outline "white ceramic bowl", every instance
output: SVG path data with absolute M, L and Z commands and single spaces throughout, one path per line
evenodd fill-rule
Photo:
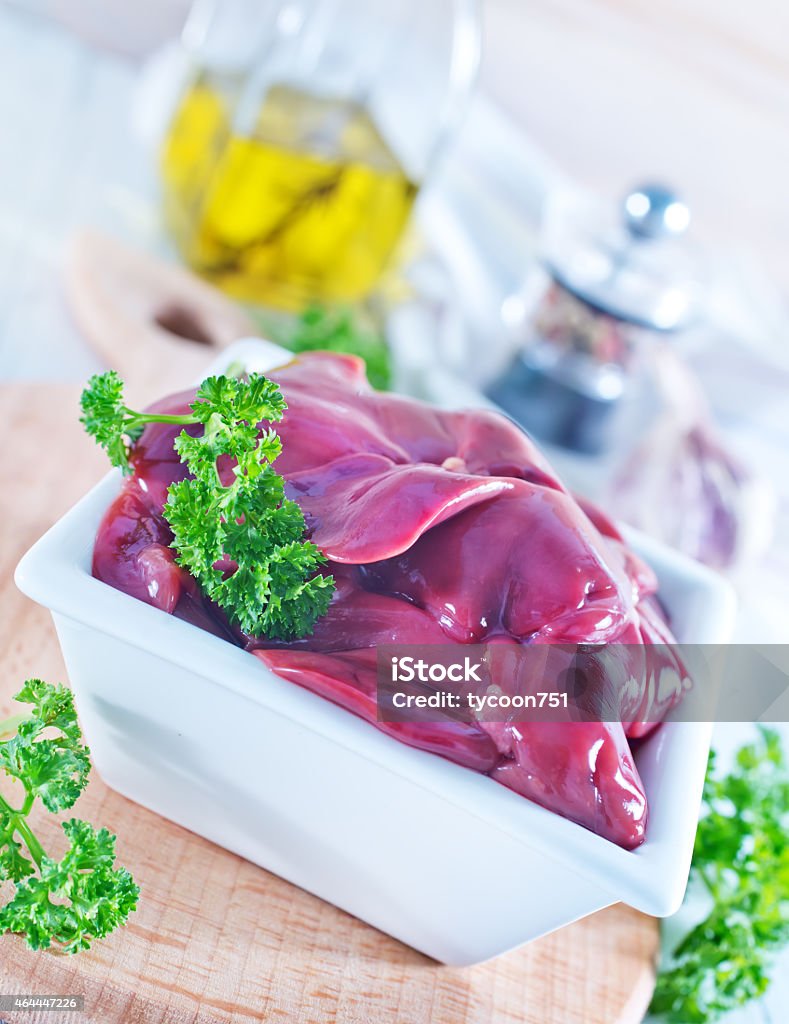
M 683 900 L 710 738 L 708 724 L 678 723 L 662 726 L 640 749 L 637 760 L 651 809 L 647 840 L 631 853 L 474 772 L 397 742 L 348 712 L 272 674 L 259 661 L 231 644 L 109 587 L 90 576 L 91 555 L 97 525 L 120 485 L 119 473 L 111 472 L 24 556 L 15 575 L 20 590 L 52 611 L 87 739 L 100 776 L 118 792 L 337 905 L 438 960 L 459 966 L 480 962 L 619 900 L 653 915 L 672 914 Z M 726 642 L 734 613 L 730 590 L 716 575 L 646 539 L 632 537 L 634 547 L 654 566 L 680 642 Z M 269 370 L 283 361 L 283 351 L 265 342 L 243 341 L 225 351 L 214 372 L 239 359 L 252 369 Z

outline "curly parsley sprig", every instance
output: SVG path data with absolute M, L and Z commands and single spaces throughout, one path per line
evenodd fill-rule
M 296 353 L 319 350 L 354 354 L 364 359 L 368 378 L 372 385 L 379 390 L 389 390 L 392 382 L 392 364 L 390 352 L 385 339 L 373 326 L 367 324 L 358 312 L 345 307 L 332 307 L 315 304 L 306 308 L 288 330 L 280 325 L 273 325 L 273 333 L 282 344 Z
M 297 504 L 284 496 L 284 482 L 271 465 L 281 453 L 281 441 L 271 426 L 259 431 L 259 424 L 280 422 L 287 406 L 277 384 L 257 373 L 243 380 L 225 376 L 208 377 L 201 385 L 187 415 L 140 414 L 124 405 L 122 381 L 115 371 L 93 376 L 82 395 L 82 421 L 88 433 L 106 450 L 113 464 L 130 473 L 129 451 L 148 423 L 204 426 L 198 437 L 183 430 L 175 440 L 175 448 L 191 476 L 170 486 L 163 513 L 172 530 L 176 560 L 196 578 L 205 593 L 223 609 L 231 621 L 249 634 L 284 640 L 307 635 L 327 609 L 334 589 L 334 578 L 317 573 L 326 560 L 317 547 L 305 539 L 305 519 Z M 221 455 L 234 460 L 231 483 L 224 484 L 217 465 Z
M 14 699 L 33 706 L 31 711 L 0 722 L 0 772 L 20 783 L 25 797 L 17 808 L 0 793 L 0 883 L 11 882 L 16 887 L 11 899 L 0 906 L 0 931 L 22 934 L 33 949 L 47 948 L 54 944 L 68 954 L 89 948 L 92 941 L 105 937 L 124 924 L 137 905 L 139 889 L 126 869 L 115 867 L 115 836 L 103 828 L 98 830 L 84 821 L 74 818 L 61 823 L 69 846 L 60 861 L 49 856 L 29 824 L 29 817 L 38 799 L 49 812 L 57 813 L 70 809 L 84 790 L 90 768 L 89 751 L 83 744 L 70 690 L 31 678 Z
M 778 732 L 761 726 L 758 740 L 739 749 L 733 772 L 718 778 L 713 751 L 705 784 L 702 814 L 695 843 L 692 876 L 706 888 L 714 903 L 708 916 L 687 934 L 673 952 L 669 969 L 660 974 L 650 1010 L 677 1024 L 706 1024 L 764 994 L 769 985 L 769 972 L 778 950 L 789 942 L 789 769 Z

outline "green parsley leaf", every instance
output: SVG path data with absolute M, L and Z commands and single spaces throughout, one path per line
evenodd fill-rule
M 82 413 L 80 420 L 87 432 L 107 453 L 112 465 L 120 468 L 126 476 L 132 472 L 129 457 L 130 448 L 141 436 L 145 426 L 152 422 L 186 424 L 196 422 L 193 416 L 143 414 L 134 412 L 124 404 L 122 379 L 114 370 L 91 377 L 82 393 L 80 402 Z
M 8 880 L 16 882 L 33 873 L 35 869 L 34 865 L 23 850 L 22 844 L 15 839 L 12 834 L 5 835 L 9 826 L 5 826 L 4 831 L 0 835 L 0 882 Z
M 281 420 L 287 407 L 279 387 L 263 375 L 252 373 L 245 379 L 225 375 L 208 377 L 198 389 L 189 415 L 171 416 L 137 413 L 123 405 L 122 381 L 112 372 L 91 379 L 82 400 L 85 428 L 107 450 L 112 462 L 130 472 L 130 445 L 147 423 L 202 424 L 203 432 L 195 436 L 185 430 L 175 439 L 175 449 L 191 475 L 170 487 L 163 513 L 173 532 L 176 560 L 198 581 L 204 593 L 224 610 L 230 621 L 247 633 L 283 640 L 308 635 L 331 601 L 335 581 L 319 571 L 326 561 L 319 549 L 305 538 L 306 523 L 297 504 L 285 497 L 284 482 L 272 467 L 282 450 L 281 440 L 271 425 Z M 219 459 L 231 460 L 233 478 L 226 482 L 219 473 Z
M 115 837 L 105 829 L 96 830 L 86 822 L 74 818 L 61 824 L 70 847 L 59 862 L 48 855 L 30 826 L 29 817 L 37 799 L 52 813 L 71 808 L 86 785 L 90 765 L 88 749 L 83 745 L 71 691 L 33 679 L 27 681 L 15 699 L 32 707 L 28 714 L 0 723 L 0 735 L 12 735 L 0 743 L 0 770 L 20 782 L 25 795 L 22 807 L 15 808 L 0 795 L 0 881 L 10 881 L 16 886 L 12 897 L 0 907 L 0 931 L 22 934 L 33 949 L 47 948 L 54 943 L 69 954 L 88 948 L 93 940 L 102 938 L 125 923 L 130 913 L 136 908 L 139 890 L 128 871 L 115 867 Z
M 710 757 L 704 792 L 702 813 L 695 844 L 691 879 L 703 883 L 714 903 L 708 916 L 685 936 L 673 952 L 670 967 L 659 976 L 650 1011 L 676 1024 L 706 1024 L 762 995 L 769 986 L 769 972 L 776 953 L 789 942 L 789 769 L 778 732 L 761 726 L 758 739 L 738 750 L 734 771 L 719 778 L 714 753 Z
M 86 785 L 90 768 L 89 751 L 82 745 L 71 693 L 63 687 L 54 688 L 38 679 L 27 681 L 16 698 L 19 702 L 32 704 L 34 709 L 31 717 L 18 723 L 16 735 L 0 744 L 0 770 L 22 782 L 30 799 L 39 798 L 48 810 L 55 812 L 71 808 Z M 55 730 L 59 735 L 46 737 L 41 735 L 45 729 Z
M 392 377 L 391 354 L 385 338 L 372 324 L 372 317 L 357 309 L 314 304 L 307 307 L 297 318 L 278 319 L 263 318 L 262 332 L 295 353 L 320 350 L 357 355 L 365 361 L 368 379 L 377 390 L 388 390 L 391 386 Z
M 123 382 L 115 370 L 109 372 L 91 377 L 81 397 L 82 421 L 86 430 L 107 453 L 113 466 L 121 467 L 124 472 L 128 471 L 127 445 L 123 435 L 129 436 L 124 426 L 126 416 L 123 401 Z
M 44 856 L 39 872 L 19 881 L 13 898 L 0 909 L 0 931 L 24 934 L 32 949 L 49 948 L 54 942 L 67 954 L 90 948 L 92 941 L 104 938 L 124 923 L 137 906 L 139 890 L 127 869 L 114 867 L 116 837 L 104 829 L 96 830 L 84 821 L 72 819 L 61 824 L 70 846 L 59 862 Z

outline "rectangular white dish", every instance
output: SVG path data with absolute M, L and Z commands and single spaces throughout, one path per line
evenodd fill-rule
M 671 914 L 682 901 L 691 855 L 711 729 L 705 722 L 664 725 L 640 749 L 637 760 L 651 809 L 646 843 L 631 853 L 469 770 L 397 742 L 346 711 L 275 676 L 256 659 L 227 642 L 115 590 L 92 577 L 90 570 L 95 529 L 121 484 L 118 472 L 111 472 L 24 556 L 15 575 L 20 590 L 52 611 L 84 729 L 99 775 L 118 792 L 339 906 L 442 962 L 462 966 L 482 961 L 619 900 L 656 916 Z M 645 538 L 632 536 L 633 547 L 654 567 L 680 643 L 724 643 L 729 638 L 734 608 L 730 588 L 715 574 Z M 210 370 L 217 373 L 239 359 L 251 369 L 269 370 L 290 356 L 271 344 L 245 340 L 226 350 Z

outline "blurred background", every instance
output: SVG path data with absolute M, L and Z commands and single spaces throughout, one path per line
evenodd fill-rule
M 789 7 L 776 0 L 739 5 L 699 0 L 250 0 L 0 0 L 0 382 L 77 383 L 107 364 L 121 368 L 131 391 L 150 400 L 199 375 L 213 346 L 261 333 L 295 350 L 328 347 L 362 354 L 375 387 L 396 388 L 448 405 L 489 405 L 501 409 L 535 435 L 572 488 L 596 499 L 612 516 L 640 527 L 728 576 L 739 592 L 738 642 L 783 643 L 789 639 L 789 200 Z M 783 1020 L 786 982 L 738 1021 Z M 738 741 L 737 726 L 719 727 L 716 744 L 725 751 Z
M 362 354 L 373 382 L 448 404 L 488 404 L 502 409 L 536 436 L 574 488 L 596 499 L 611 512 L 730 575 L 741 595 L 740 640 L 767 642 L 786 640 L 789 464 L 789 269 L 787 8 L 775 0 L 759 0 L 747 9 L 700 0 L 693 3 L 596 0 L 432 0 L 428 4 L 340 0 L 148 0 L 8 0 L 0 3 L 3 130 L 0 139 L 0 374 L 4 379 L 79 380 L 105 364 L 156 363 L 162 390 L 208 361 L 205 346 L 260 332 L 294 349 L 333 347 Z

